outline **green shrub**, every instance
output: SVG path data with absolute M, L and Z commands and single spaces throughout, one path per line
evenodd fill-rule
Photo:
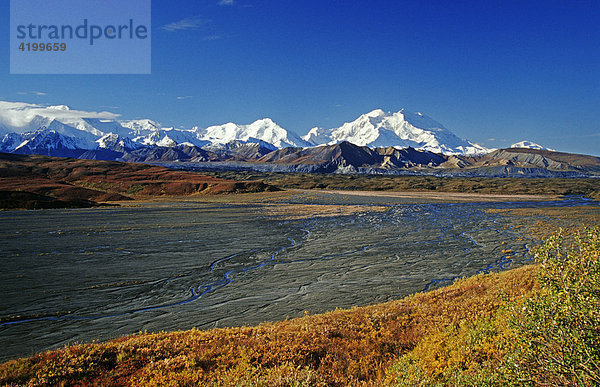
M 541 265 L 539 282 L 542 288 L 538 293 L 517 307 L 513 307 L 511 322 L 517 341 L 515 352 L 506 358 L 507 371 L 515 376 L 516 381 L 547 385 L 600 385 L 600 228 L 596 227 L 567 235 L 563 230 L 551 237 L 537 250 L 536 258 Z

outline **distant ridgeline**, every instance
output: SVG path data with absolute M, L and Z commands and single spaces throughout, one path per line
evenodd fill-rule
M 0 153 L 35 154 L 86 159 L 173 164 L 180 168 L 199 169 L 251 169 L 263 171 L 294 172 L 387 174 L 425 174 L 447 176 L 578 177 L 600 176 L 600 161 L 598 157 L 555 152 L 528 141 L 519 142 L 509 149 L 489 149 L 459 138 L 441 124 L 420 113 L 413 113 L 402 110 L 391 114 L 377 109 L 337 128 L 313 128 L 302 138 L 286 130 L 267 117 L 247 125 L 229 123 L 202 128 L 196 127 L 189 129 L 164 128 L 149 119 L 126 121 L 117 119 L 117 115 L 109 112 L 89 112 L 74 110 L 64 105 L 46 107 L 32 104 L 0 101 Z

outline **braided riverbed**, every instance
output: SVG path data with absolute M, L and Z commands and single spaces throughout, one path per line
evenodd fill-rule
M 527 226 L 510 217 L 485 211 L 493 209 L 587 205 L 590 201 L 580 198 L 539 202 L 468 203 L 411 203 L 405 199 L 348 196 L 341 194 L 299 194 L 288 198 L 280 205 L 310 205 L 364 206 L 362 210 L 351 214 L 318 217 L 271 215 L 262 204 L 223 204 L 190 202 L 145 204 L 139 207 L 32 211 L 5 211 L 0 213 L 0 345 L 0 360 L 26 355 L 78 341 L 104 340 L 141 331 L 174 330 L 252 324 L 341 308 L 380 302 L 439 287 L 459 277 L 519 266 L 532 261 L 528 250 L 538 242 L 523 233 Z M 528 219 L 529 225 L 543 217 Z

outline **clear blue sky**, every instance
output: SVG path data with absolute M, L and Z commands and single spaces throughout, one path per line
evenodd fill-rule
M 9 1 L 0 2 L 2 53 L 0 57 L 0 99 L 47 104 L 67 104 L 82 110 L 108 110 L 121 114 L 124 119 L 150 118 L 170 127 L 208 126 L 226 122 L 247 123 L 268 116 L 287 129 L 302 135 L 313 126 L 335 127 L 373 109 L 396 110 L 405 108 L 431 116 L 461 137 L 492 147 L 501 147 L 526 138 L 557 150 L 600 155 L 600 0 L 536 1 L 458 1 L 224 0 L 152 0 L 152 75 L 9 75 Z

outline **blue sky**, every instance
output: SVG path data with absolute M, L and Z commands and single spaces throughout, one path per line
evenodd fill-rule
M 226 122 L 247 123 L 268 116 L 287 129 L 303 135 L 313 126 L 336 127 L 376 108 L 394 111 L 404 108 L 429 115 L 460 136 L 492 148 L 527 139 L 563 151 L 600 155 L 600 26 L 600 1 L 508 1 L 454 1 L 214 0 L 175 1 L 152 0 L 152 75 L 9 75 L 9 1 L 0 2 L 2 53 L 0 57 L 0 99 L 46 104 L 67 104 L 80 110 L 107 110 L 121 114 L 124 119 L 151 118 L 169 127 L 209 126 Z

